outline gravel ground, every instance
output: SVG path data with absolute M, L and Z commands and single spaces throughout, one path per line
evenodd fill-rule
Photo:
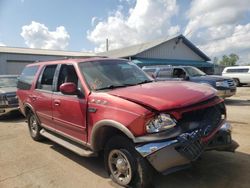
M 27 127 L 22 116 L 13 113 L 11 116 L 0 118 L 0 188 L 11 187 L 42 187 L 51 188 L 58 187 L 62 188 L 75 187 L 84 187 L 99 188 L 118 187 L 108 177 L 104 169 L 102 158 L 83 158 L 54 143 L 47 141 L 40 143 L 32 141 L 29 136 Z M 235 153 L 223 152 L 206 152 L 199 161 L 193 164 L 192 168 L 171 174 L 167 176 L 155 176 L 154 181 L 155 187 L 169 187 L 173 188 L 178 187 L 194 188 L 198 187 L 209 188 L 229 188 L 233 187 L 242 188 L 248 188 L 250 184 L 250 104 L 250 87 L 243 87 L 238 89 L 237 95 L 225 100 L 228 112 L 228 119 L 231 123 L 233 127 L 233 138 L 241 145 Z

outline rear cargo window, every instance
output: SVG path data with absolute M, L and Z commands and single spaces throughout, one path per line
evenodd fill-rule
M 227 69 L 227 71 L 225 72 L 230 73 L 246 73 L 250 70 L 247 68 L 242 68 L 238 69 Z
M 30 67 L 25 67 L 18 80 L 17 87 L 19 89 L 24 90 L 28 90 L 30 89 L 36 73 L 38 69 L 38 66 L 28 66 Z

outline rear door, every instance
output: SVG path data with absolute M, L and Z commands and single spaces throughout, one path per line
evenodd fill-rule
M 35 90 L 31 93 L 30 97 L 32 101 L 32 104 L 43 126 L 49 127 L 53 127 L 52 116 L 52 94 L 54 78 L 55 73 L 57 66 L 58 65 L 48 65 L 43 68 L 43 69 L 36 84 Z
M 73 65 L 69 64 L 68 65 L 64 64 L 59 67 L 59 73 L 58 71 L 59 76 L 57 76 L 55 92 L 54 92 L 52 97 L 53 119 L 53 123 L 56 129 L 69 138 L 82 142 L 86 142 L 87 137 L 86 130 L 86 112 L 87 104 L 80 81 Z M 75 83 L 78 87 L 80 95 L 66 95 L 60 92 L 60 85 L 67 82 L 71 82 Z

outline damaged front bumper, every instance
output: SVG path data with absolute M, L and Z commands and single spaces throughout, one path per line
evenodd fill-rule
M 200 157 L 203 152 L 207 150 L 234 151 L 239 145 L 231 139 L 231 125 L 227 122 L 223 122 L 219 129 L 214 132 L 214 133 L 207 137 L 203 137 L 203 134 L 201 130 L 195 130 L 189 133 L 184 133 L 175 138 L 175 139 L 145 144 L 137 146 L 136 149 L 142 156 L 146 158 L 157 171 L 166 174 L 176 171 L 185 167 L 189 165 L 193 161 Z

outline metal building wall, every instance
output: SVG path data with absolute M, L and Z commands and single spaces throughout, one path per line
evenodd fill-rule
M 4 53 L 0 53 L 0 75 L 7 74 L 20 74 L 25 66 L 30 63 L 32 63 L 38 61 L 44 61 L 60 59 L 64 59 L 64 57 L 60 56 L 49 56 L 43 55 L 17 54 Z
M 202 58 L 195 53 L 180 40 L 177 43 L 177 39 L 173 39 L 171 40 L 166 42 L 162 44 L 136 55 L 135 57 L 140 58 L 145 58 L 162 59 L 189 60 L 200 61 L 204 61 Z

